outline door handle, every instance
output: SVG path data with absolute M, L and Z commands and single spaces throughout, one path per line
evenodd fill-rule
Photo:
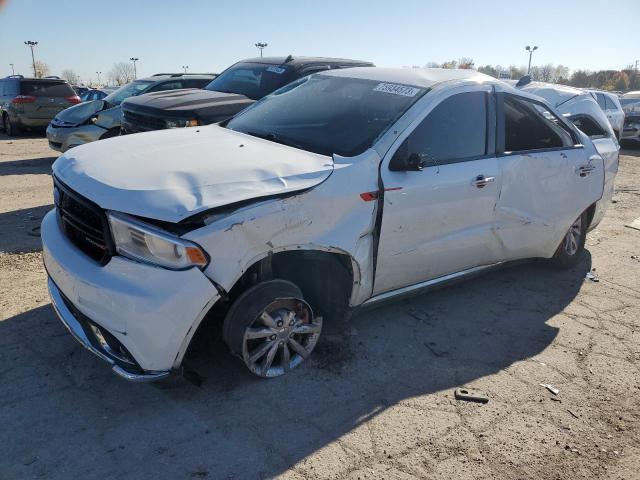
M 472 185 L 477 187 L 478 188 L 483 188 L 490 183 L 494 182 L 495 181 L 495 177 L 491 176 L 487 177 L 483 175 L 478 175 L 471 183 Z
M 590 164 L 586 164 L 588 165 L 583 165 L 576 168 L 575 172 L 581 177 L 585 177 L 587 176 L 596 169 L 596 167 Z

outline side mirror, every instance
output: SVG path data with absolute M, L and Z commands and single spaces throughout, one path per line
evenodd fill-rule
M 426 161 L 422 159 L 420 155 L 416 153 L 411 153 L 406 162 L 407 166 L 406 170 L 413 171 L 421 171 L 426 165 Z

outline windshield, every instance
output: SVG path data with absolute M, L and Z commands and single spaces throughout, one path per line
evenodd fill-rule
M 149 81 L 135 81 L 121 87 L 110 94 L 103 99 L 111 105 L 115 106 L 119 105 L 127 98 L 133 96 L 139 95 L 151 85 L 155 82 Z
M 275 90 L 289 83 L 292 73 L 292 69 L 285 65 L 278 65 L 242 62 L 234 65 L 223 72 L 204 88 L 208 90 L 229 93 L 234 93 L 244 95 L 251 99 L 258 100 L 271 93 Z
M 82 123 L 102 110 L 104 106 L 104 101 L 100 100 L 93 101 L 85 102 L 65 109 L 55 117 L 60 121 L 72 124 L 78 124 Z
M 299 80 L 275 92 L 227 122 L 226 128 L 324 155 L 356 156 L 371 146 L 378 136 L 385 132 L 426 90 L 421 88 L 369 80 L 316 74 Z

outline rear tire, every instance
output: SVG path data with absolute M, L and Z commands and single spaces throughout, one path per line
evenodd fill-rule
M 588 226 L 588 214 L 585 212 L 573 222 L 557 249 L 554 255 L 550 260 L 550 264 L 556 268 L 567 269 L 574 267 L 580 260 L 584 251 L 584 247 L 586 239 L 586 234 Z
M 3 118 L 3 122 L 6 134 L 10 137 L 14 137 L 20 134 L 21 129 L 20 128 L 15 122 L 14 123 L 6 113 Z
M 301 290 L 291 282 L 277 279 L 258 283 L 250 288 L 237 298 L 229 310 L 225 319 L 223 329 L 223 338 L 233 353 L 242 359 L 248 369 L 257 376 L 268 378 L 282 375 L 301 364 L 311 353 L 320 337 L 322 326 L 322 318 L 314 318 L 310 306 L 304 301 Z

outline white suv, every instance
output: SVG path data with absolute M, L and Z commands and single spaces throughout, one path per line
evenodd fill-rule
M 622 132 L 625 118 L 625 114 L 621 105 L 618 95 L 613 93 L 599 90 L 594 90 L 586 89 L 591 94 L 607 117 L 618 139 L 620 139 Z
M 59 158 L 53 166 L 56 208 L 43 219 L 42 234 L 49 287 L 55 309 L 73 336 L 125 378 L 138 381 L 162 378 L 180 367 L 186 350 L 204 318 L 223 318 L 222 333 L 231 351 L 255 374 L 267 378 L 284 374 L 308 358 L 321 335 L 323 325 L 344 314 L 347 308 L 369 305 L 467 276 L 516 259 L 542 257 L 563 268 L 577 264 L 588 232 L 603 218 L 604 161 L 588 137 L 555 112 L 544 100 L 474 71 L 355 68 L 318 74 L 298 80 L 261 100 L 225 124 L 153 132 L 105 140 L 71 150 Z

